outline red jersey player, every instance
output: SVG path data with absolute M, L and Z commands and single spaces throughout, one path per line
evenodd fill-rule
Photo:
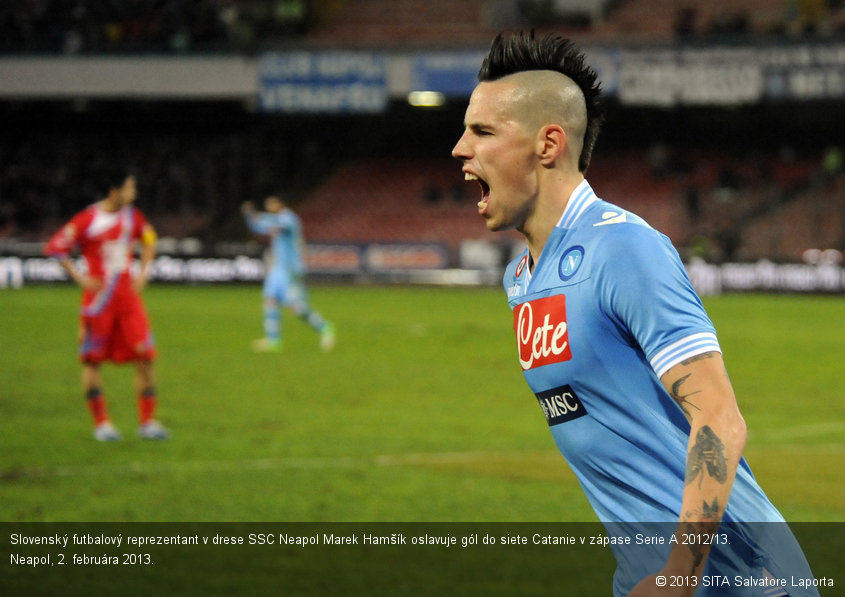
M 80 339 L 80 357 L 83 367 L 83 388 L 94 422 L 94 437 L 100 441 L 118 441 L 121 436 L 108 417 L 105 397 L 102 390 L 101 364 L 106 361 L 117 363 L 136 363 L 135 385 L 140 423 L 138 434 L 142 439 L 166 439 L 169 433 L 153 416 L 156 405 L 153 363 L 156 355 L 152 334 L 140 293 L 146 284 L 155 252 L 156 233 L 141 212 L 132 205 L 137 195 L 136 178 L 120 171 L 107 182 L 107 196 L 78 213 L 50 239 L 45 248 L 45 253 L 58 259 L 71 278 L 82 288 Z M 136 277 L 132 275 L 133 248 L 137 240 L 141 243 L 140 271 Z M 80 269 L 69 256 L 78 248 L 87 265 L 87 270 Z

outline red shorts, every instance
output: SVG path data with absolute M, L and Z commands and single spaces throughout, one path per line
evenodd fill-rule
M 96 314 L 82 315 L 81 322 L 80 361 L 87 363 L 100 363 L 106 361 L 121 363 L 139 360 L 153 360 L 156 356 L 154 342 L 148 319 L 141 299 L 134 291 L 117 292 Z M 94 294 L 85 293 L 83 297 L 83 306 L 89 305 L 96 299 Z

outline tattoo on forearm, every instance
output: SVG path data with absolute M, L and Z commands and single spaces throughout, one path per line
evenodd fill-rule
M 705 545 L 706 541 L 691 541 L 685 542 L 692 555 L 692 561 L 689 574 L 695 574 L 697 569 L 704 559 L 706 555 Z M 688 522 L 679 528 L 683 534 L 697 536 L 703 532 L 698 523 Z
M 693 543 L 688 546 L 692 554 L 693 558 L 690 574 L 694 574 L 699 566 L 700 566 L 706 555 L 704 546 L 700 543 Z
M 714 498 L 711 504 L 709 504 L 705 501 L 703 502 L 702 507 L 702 518 L 708 521 L 720 521 L 722 513 L 719 505 L 718 498 Z
M 705 500 L 702 505 L 704 517 L 712 516 L 712 520 L 695 522 L 689 521 L 682 525 L 683 532 L 693 536 L 708 535 L 712 535 L 717 533 L 720 525 L 721 513 L 718 502 L 718 498 L 714 498 L 713 502 L 709 505 Z M 707 555 L 710 543 L 707 541 L 693 541 L 686 543 L 693 558 L 691 567 L 690 574 L 695 574 Z M 687 511 L 686 515 L 690 517 L 694 516 L 693 512 Z
M 700 408 L 688 400 L 688 397 L 701 392 L 699 391 L 694 391 L 687 394 L 681 394 L 681 387 L 685 381 L 689 378 L 691 374 L 688 374 L 674 381 L 671 388 L 671 397 L 680 407 L 688 419 L 692 417 L 688 407 L 691 407 L 700 410 Z
M 686 525 L 689 533 L 712 533 L 717 531 L 720 524 L 723 513 L 718 502 L 718 498 L 714 497 L 713 501 L 710 505 L 705 501 L 702 502 L 702 511 L 686 510 L 682 518 Z
M 706 474 L 715 479 L 720 483 L 725 483 L 727 479 L 727 465 L 724 453 L 725 448 L 724 444 L 708 425 L 700 427 L 696 435 L 695 443 L 690 450 L 687 457 L 685 485 L 691 484 L 694 480 L 698 479 L 700 489 L 706 469 Z

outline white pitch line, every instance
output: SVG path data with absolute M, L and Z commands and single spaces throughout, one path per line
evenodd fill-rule
M 464 464 L 495 460 L 529 460 L 537 457 L 537 453 L 520 453 L 473 451 L 469 452 L 419 453 L 384 455 L 369 457 L 301 457 L 269 458 L 234 461 L 184 461 L 162 462 L 153 464 L 134 461 L 123 464 L 69 465 L 50 467 L 19 468 L 0 472 L 0 479 L 33 478 L 57 478 L 98 476 L 104 474 L 130 473 L 134 474 L 228 472 L 248 470 L 299 469 L 337 469 L 363 467 L 396 467 L 447 464 Z
M 495 452 L 475 451 L 467 452 L 425 453 L 413 453 L 394 455 L 383 455 L 375 457 L 374 462 L 380 466 L 397 466 L 443 464 L 461 464 L 475 462 L 495 460 L 522 460 L 536 457 L 538 453 Z
M 513 462 L 526 462 L 559 458 L 557 452 L 551 451 L 517 452 L 487 451 L 469 451 L 465 452 L 415 453 L 354 457 L 344 456 L 267 458 L 244 460 L 205 460 L 160 462 L 154 464 L 136 461 L 120 464 L 71 465 L 25 467 L 0 470 L 0 480 L 59 478 L 99 476 L 105 474 L 143 474 L 233 472 L 252 470 L 298 469 L 302 470 L 343 469 L 375 467 L 408 467 L 504 461 Z M 768 441 L 754 441 L 750 446 L 762 449 L 781 448 L 796 452 L 814 454 L 845 454 L 845 443 L 808 444 L 804 443 L 774 443 L 779 438 L 784 438 L 780 430 L 768 429 L 765 436 Z M 838 429 L 837 423 L 812 426 L 805 426 L 802 437 Z
M 837 434 L 841 437 L 845 437 L 845 421 L 828 422 L 779 428 L 765 428 L 751 429 L 749 432 L 749 439 L 758 442 L 772 443 L 787 440 L 793 440 L 811 438 L 833 433 Z

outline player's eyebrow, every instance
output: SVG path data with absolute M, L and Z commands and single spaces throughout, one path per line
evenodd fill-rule
M 469 123 L 465 124 L 465 128 L 470 131 L 477 134 L 483 132 L 491 130 L 492 128 L 491 126 L 486 124 L 472 122 L 474 123 Z

